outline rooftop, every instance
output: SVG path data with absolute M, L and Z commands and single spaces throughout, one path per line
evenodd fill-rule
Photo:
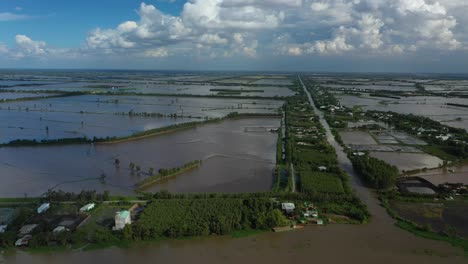
M 127 218 L 129 215 L 130 214 L 129 211 L 125 210 L 123 211 L 121 211 L 117 212 L 118 216 L 121 218 Z

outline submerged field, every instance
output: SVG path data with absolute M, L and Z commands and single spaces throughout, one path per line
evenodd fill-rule
M 279 127 L 279 119 L 273 118 L 230 120 L 186 130 L 175 133 L 128 142 L 111 144 L 94 144 L 34 147 L 8 147 L 0 148 L 0 180 L 5 183 L 0 186 L 0 192 L 4 197 L 31 196 L 37 196 L 52 188 L 78 192 L 83 189 L 101 191 L 108 190 L 115 194 L 132 194 L 135 184 L 146 177 L 149 168 L 159 169 L 176 167 L 196 159 L 204 160 L 201 167 L 186 174 L 181 175 L 155 186 L 152 190 L 168 189 L 173 192 L 241 192 L 264 191 L 271 189 L 272 176 L 275 160 L 277 134 L 269 132 L 246 132 L 245 127 L 258 126 Z M 132 172 L 128 167 L 131 161 L 141 167 L 141 173 Z M 116 158 L 121 161 L 118 169 L 113 162 Z M 99 179 L 103 173 L 106 177 L 104 183 Z
M 145 96 L 111 96 L 83 95 L 79 96 L 62 97 L 27 101 L 12 102 L 0 104 L 0 143 L 5 143 L 18 139 L 34 140 L 85 137 L 91 138 L 120 137 L 147 130 L 185 122 L 198 121 L 207 118 L 214 118 L 223 117 L 232 112 L 245 113 L 277 113 L 282 101 L 273 100 L 198 98 L 159 97 Z
M 359 106 L 366 110 L 389 111 L 405 114 L 414 114 L 428 117 L 434 120 L 442 122 L 447 125 L 468 130 L 468 108 L 464 107 L 446 105 L 447 103 L 466 104 L 468 100 L 463 98 L 429 97 L 417 96 L 419 97 L 404 97 L 397 99 L 365 96 L 343 95 L 338 96 L 338 98 L 342 104 L 350 107 Z

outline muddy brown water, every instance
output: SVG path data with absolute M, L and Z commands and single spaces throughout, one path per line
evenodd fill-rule
M 269 132 L 246 132 L 244 128 L 255 126 L 280 127 L 280 118 L 251 118 L 238 120 L 227 120 L 220 123 L 211 124 L 145 139 L 112 144 L 91 144 L 38 147 L 5 147 L 0 149 L 0 197 L 38 196 L 52 188 L 78 192 L 82 190 L 96 190 L 100 192 L 107 190 L 115 194 L 133 194 L 134 184 L 145 178 L 149 169 L 171 168 L 180 166 L 194 160 L 203 160 L 201 167 L 171 179 L 152 189 L 156 191 L 164 189 L 174 192 L 253 192 L 270 190 L 272 183 L 272 174 L 275 164 L 276 143 L 278 134 Z M 141 173 L 131 172 L 129 168 L 130 161 L 141 167 Z M 100 183 L 99 178 L 102 173 L 106 175 L 105 184 Z M 121 161 L 118 169 L 113 163 L 117 157 Z
M 441 184 L 448 182 L 455 183 L 463 183 L 468 185 L 468 163 L 458 164 L 453 166 L 424 171 L 413 175 L 415 176 L 419 176 L 427 180 L 436 185 Z

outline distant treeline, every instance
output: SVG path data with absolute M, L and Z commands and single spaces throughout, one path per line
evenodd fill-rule
M 259 92 L 264 92 L 264 90 L 252 90 L 236 89 L 227 89 L 213 88 L 215 89 L 210 89 L 210 91 L 220 92 L 235 93 L 242 93 Z
M 468 108 L 468 105 L 462 104 L 451 103 L 447 103 L 447 105 L 451 106 L 455 106 L 460 107 Z
M 87 202 L 106 201 L 110 199 L 110 194 L 107 190 L 102 193 L 98 193 L 94 190 L 85 191 L 85 189 L 79 193 L 67 192 L 60 190 L 56 191 L 52 190 L 48 190 L 44 195 L 43 200 L 49 202 L 59 202 L 70 201 L 83 202 Z
M 0 103 L 12 102 L 19 101 L 29 101 L 41 99 L 46 99 L 55 98 L 72 96 L 81 95 L 82 93 L 77 92 L 63 93 L 62 91 L 62 93 L 55 95 L 43 96 L 23 97 L 11 99 L 0 99 Z M 13 91 L 0 91 L 0 93 L 3 92 L 7 92 L 18 93 L 18 91 Z M 31 93 L 36 94 L 43 93 L 42 91 L 40 92 L 36 91 L 32 91 Z M 26 92 L 22 92 L 20 93 L 24 93 Z
M 193 94 L 163 93 L 151 93 L 133 92 L 111 91 L 89 91 L 69 92 L 61 90 L 41 90 L 40 93 L 58 93 L 71 96 L 84 95 L 101 95 L 124 96 L 152 96 L 165 97 L 179 97 L 202 98 L 222 98 L 245 99 L 272 100 L 283 100 L 287 97 L 281 96 L 243 96 L 226 93 L 227 95 L 216 94 L 208 95 Z M 9 90 L 3 90 L 6 92 L 19 92 L 15 90 L 7 89 Z M 241 90 L 244 92 L 248 92 L 250 90 Z M 233 91 L 228 89 L 224 89 L 228 91 Z
M 397 99 L 401 99 L 401 97 L 385 94 L 377 93 L 369 93 L 369 96 L 374 97 L 381 97 L 386 98 Z

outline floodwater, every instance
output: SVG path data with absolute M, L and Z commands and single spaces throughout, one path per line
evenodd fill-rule
M 90 114 L 84 114 L 69 112 L 52 112 L 5 110 L 0 110 L 0 143 L 6 143 L 16 139 L 39 140 L 46 140 L 68 138 L 86 137 L 90 139 L 94 137 L 101 138 L 116 136 L 117 137 L 127 136 L 139 132 L 151 129 L 182 123 L 194 121 L 200 121 L 200 119 L 188 118 L 183 118 L 127 116 L 121 115 L 92 113 Z
M 350 144 L 355 145 L 373 145 L 378 143 L 374 140 L 374 139 L 369 133 L 361 131 L 351 131 L 349 132 L 341 132 L 339 133 L 344 143 L 348 145 Z
M 282 105 L 283 101 L 273 100 L 198 98 L 155 97 L 149 96 L 110 96 L 85 95 L 77 96 L 43 99 L 30 101 L 12 102 L 0 104 L 0 142 L 5 143 L 17 139 L 27 139 L 32 140 L 85 137 L 91 138 L 95 137 L 124 136 L 150 129 L 162 127 L 174 124 L 200 120 L 189 117 L 210 118 L 223 117 L 231 112 L 248 113 L 277 113 L 277 109 Z M 128 112 L 139 113 L 146 112 L 170 115 L 175 114 L 185 118 L 168 118 L 129 116 Z
M 290 96 L 295 93 L 287 87 L 283 86 L 275 86 L 275 83 L 265 83 L 260 86 L 224 85 L 217 85 L 209 83 L 185 83 L 175 84 L 162 82 L 144 82 L 127 81 L 123 82 L 74 82 L 58 83 L 39 85 L 28 85 L 12 87 L 7 88 L 19 91 L 51 91 L 74 92 L 129 92 L 147 94 L 172 94 L 211 95 L 217 95 L 218 91 L 212 89 L 245 90 L 236 96 L 254 96 L 263 97 L 286 96 Z M 282 82 L 276 85 L 284 85 Z
M 283 101 L 275 100 L 268 100 L 217 98 L 189 98 L 167 97 L 141 96 L 83 95 L 81 96 L 75 96 L 45 99 L 30 101 L 5 103 L 0 105 L 2 110 L 6 110 L 10 107 L 10 111 L 29 108 L 29 111 L 44 112 L 48 112 L 101 113 L 127 113 L 130 111 L 137 113 L 146 112 L 151 113 L 174 114 L 187 116 L 188 115 L 200 117 L 221 117 L 231 112 L 248 113 L 277 113 L 277 109 L 283 104 Z
M 454 166 L 447 167 L 429 170 L 415 174 L 414 176 L 419 176 L 429 181 L 437 186 L 437 185 L 449 182 L 450 183 L 463 183 L 468 185 L 468 163 L 458 164 Z
M 405 171 L 426 168 L 430 169 L 431 168 L 436 168 L 444 162 L 440 158 L 424 153 L 411 153 L 389 152 L 370 152 L 370 155 L 374 157 L 382 160 L 386 162 L 399 168 L 400 171 Z
M 452 106 L 446 106 L 447 103 L 467 104 L 467 99 L 461 98 L 431 97 L 420 96 L 410 97 L 404 97 L 400 99 L 396 99 L 364 96 L 361 97 L 349 95 L 342 95 L 337 97 L 343 105 L 351 107 L 357 105 L 363 106 L 364 110 L 391 111 L 404 114 L 412 114 L 424 116 L 440 122 L 446 125 L 458 128 L 463 128 L 468 131 L 468 108 Z M 458 118 L 461 120 L 456 120 Z
M 132 194 L 135 183 L 147 177 L 148 168 L 160 169 L 176 167 L 197 159 L 203 160 L 201 167 L 186 174 L 181 174 L 153 190 L 167 189 L 173 192 L 247 192 L 268 191 L 272 184 L 272 174 L 275 164 L 277 134 L 269 132 L 246 132 L 244 128 L 255 126 L 279 127 L 280 123 L 279 118 L 252 118 L 237 120 L 227 120 L 220 123 L 206 125 L 173 133 L 128 142 L 109 144 L 94 144 L 30 147 L 8 147 L 0 148 L 0 197 L 38 196 L 52 188 L 78 192 L 82 190 L 96 190 L 100 192 L 107 190 L 115 194 Z M 140 173 L 132 173 L 128 168 L 131 161 L 142 168 Z M 104 185 L 98 180 L 102 173 L 106 175 Z M 113 163 L 117 157 L 121 161 L 118 169 Z
M 47 93 L 25 93 L 7 92 L 0 92 L 0 101 L 3 100 L 7 100 L 25 98 L 38 97 L 42 97 L 58 95 L 59 94 Z
M 18 263 L 43 264 L 67 263 L 71 264 L 80 263 L 209 263 L 295 263 L 309 262 L 312 257 L 314 262 L 333 263 L 423 263 L 427 264 L 444 263 L 467 263 L 461 250 L 451 247 L 445 243 L 422 239 L 395 227 L 389 223 L 383 226 L 373 223 L 366 225 L 329 225 L 325 227 L 308 227 L 298 231 L 279 233 L 266 233 L 249 237 L 235 239 L 228 237 L 214 237 L 189 240 L 172 240 L 142 247 L 128 248 L 113 248 L 92 251 L 31 254 L 19 252 L 13 255 L 3 257 L 5 263 Z

